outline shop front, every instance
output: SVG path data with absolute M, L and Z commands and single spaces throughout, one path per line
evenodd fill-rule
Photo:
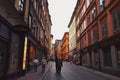
M 10 37 L 9 34 L 10 36 L 10 31 L 8 27 L 8 25 L 7 25 L 0 20 L 0 79 L 4 79 L 6 75 L 8 67 L 8 58 L 6 57 L 9 57 L 9 45 L 10 47 L 9 41 Z M 0 16 L 0 18 L 1 18 L 1 17 Z
M 39 42 L 30 34 L 29 33 L 28 39 L 28 43 L 27 48 L 28 46 L 27 53 L 26 57 L 27 55 L 26 60 L 27 58 L 26 63 L 26 71 L 28 72 L 32 70 L 33 68 L 33 61 L 36 57 L 39 61 L 40 64 L 42 60 L 42 57 L 43 51 Z

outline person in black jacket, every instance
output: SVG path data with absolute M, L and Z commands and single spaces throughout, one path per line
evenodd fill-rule
M 61 73 L 61 67 L 63 66 L 62 59 L 57 57 L 55 59 L 56 67 L 56 71 L 57 73 Z

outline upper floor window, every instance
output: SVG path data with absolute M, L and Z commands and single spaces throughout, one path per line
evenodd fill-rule
M 29 27 L 32 27 L 32 17 L 30 13 L 29 18 Z
M 102 11 L 105 7 L 105 0 L 99 0 L 100 4 L 100 11 Z
M 96 17 L 97 16 L 96 9 L 97 8 L 93 7 L 92 12 L 92 19 L 94 20 Z
M 90 0 L 86 0 L 87 8 L 89 6 L 90 2 Z
M 34 0 L 33 5 L 34 5 L 34 9 L 38 8 L 37 7 L 37 4 L 36 0 Z
M 119 9 L 113 13 L 112 16 L 113 27 L 114 31 L 120 30 L 120 9 Z
M 24 0 L 19 0 L 19 10 L 22 11 L 24 10 Z
M 107 24 L 106 19 L 101 22 L 102 32 L 102 36 L 103 38 L 107 36 L 108 33 L 107 28 Z
M 91 43 L 91 31 L 89 31 L 88 34 L 88 45 L 92 44 Z
M 84 38 L 82 37 L 80 41 L 81 47 L 82 48 L 84 48 Z
M 80 34 L 80 30 L 78 30 L 77 33 L 77 38 L 78 38 Z
M 87 17 L 87 23 L 89 26 L 90 22 L 90 13 Z
M 96 25 L 93 29 L 93 36 L 94 40 L 93 38 L 94 42 L 96 42 L 98 41 L 98 27 Z

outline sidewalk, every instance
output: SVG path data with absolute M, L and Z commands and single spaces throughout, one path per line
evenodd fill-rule
M 23 76 L 17 79 L 18 80 L 42 80 L 42 79 L 49 69 L 51 66 L 52 68 L 52 63 L 51 62 L 47 62 L 49 63 L 47 64 L 44 72 L 42 70 L 42 66 L 40 66 L 38 67 L 38 71 L 36 72 L 32 71 L 28 73 L 27 73 Z
M 78 66 L 78 67 L 87 71 L 96 75 L 97 76 L 99 76 L 107 80 L 120 80 L 120 77 L 115 76 L 105 73 L 92 69 L 82 66 Z

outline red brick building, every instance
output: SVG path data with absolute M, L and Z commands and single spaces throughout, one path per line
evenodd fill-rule
M 67 61 L 69 57 L 69 32 L 65 32 L 63 37 L 62 40 L 62 56 L 65 61 Z
M 77 26 L 76 30 L 77 36 L 76 34 L 77 41 L 76 43 L 77 47 L 77 51 L 80 55 L 80 62 L 82 65 L 98 69 L 102 70 L 119 71 L 120 69 L 120 32 L 120 0 L 78 0 L 77 4 L 75 8 L 76 15 L 75 13 L 76 19 L 76 26 Z

